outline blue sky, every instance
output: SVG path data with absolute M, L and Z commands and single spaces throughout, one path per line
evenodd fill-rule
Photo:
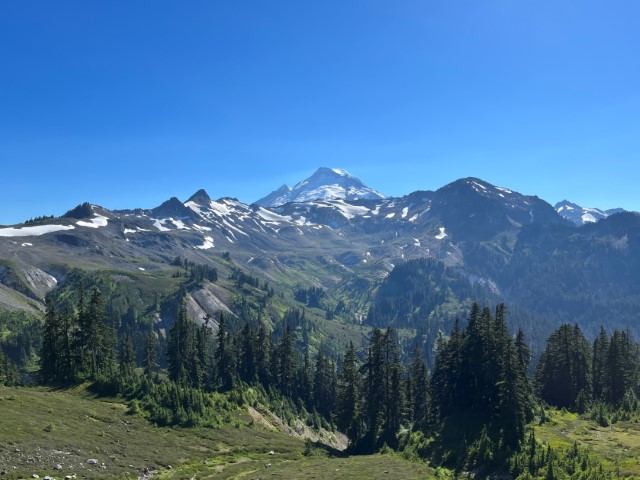
M 566 198 L 590 207 L 640 209 L 638 189 L 640 140 L 640 3 L 633 1 L 376 1 L 212 1 L 194 2 L 136 1 L 59 1 L 1 2 L 0 15 L 0 223 L 11 224 L 39 214 L 59 214 L 86 200 L 109 208 L 152 207 L 173 195 L 185 199 L 202 186 L 214 197 L 233 196 L 250 203 L 283 183 L 294 184 L 322 166 L 342 167 L 385 194 L 400 195 L 419 189 L 435 189 L 460 177 L 473 176 L 554 202 Z

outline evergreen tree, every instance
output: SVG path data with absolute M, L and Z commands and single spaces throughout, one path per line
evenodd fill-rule
M 362 379 L 359 372 L 357 358 L 353 342 L 350 342 L 342 363 L 342 371 L 338 379 L 336 397 L 336 422 L 338 426 L 349 438 L 352 443 L 359 437 L 360 433 L 358 426 L 358 420 L 360 416 L 360 395 Z
M 526 422 L 530 422 L 533 418 L 533 414 L 535 402 L 535 397 L 532 384 L 529 375 L 529 369 L 531 358 L 531 351 L 525 340 L 523 331 L 519 328 L 515 341 L 515 351 L 517 363 L 517 380 L 520 384 L 524 398 L 524 410 Z
M 629 333 L 615 330 L 612 336 L 607 354 L 605 392 L 605 398 L 610 404 L 619 405 L 622 401 L 626 393 L 636 387 L 637 389 L 638 369 L 638 346 L 633 342 Z
M 19 374 L 17 368 L 4 352 L 1 344 L 0 346 L 0 385 L 13 386 L 19 384 Z
M 114 323 L 108 322 L 103 315 L 103 319 L 100 326 L 101 330 L 101 345 L 99 361 L 99 374 L 98 379 L 107 380 L 111 380 L 115 378 L 117 370 L 117 335 Z M 134 352 L 134 364 L 135 362 L 135 350 Z
M 446 417 L 459 411 L 458 402 L 460 386 L 465 384 L 462 380 L 462 361 L 461 357 L 462 347 L 462 339 L 457 319 L 448 341 L 447 342 L 441 334 L 438 338 L 436 346 L 436 354 L 433 371 L 429 384 L 430 398 L 429 414 L 432 422 L 437 423 Z
M 495 318 L 487 308 L 481 311 L 476 304 L 472 309 L 466 328 L 460 334 L 457 322 L 448 342 L 439 340 L 430 387 L 431 395 L 430 402 L 431 420 L 443 426 L 449 417 L 468 419 L 469 414 L 478 420 L 466 430 L 469 447 L 465 447 L 469 463 L 467 467 L 472 468 L 500 463 L 522 442 L 527 418 L 530 418 L 532 405 L 529 397 L 526 375 L 528 352 L 523 336 L 519 334 L 514 343 L 507 329 L 504 305 L 497 305 Z
M 6 363 L 6 357 L 2 348 L 0 344 L 0 385 L 5 385 L 6 383 L 6 370 L 7 370 L 5 365 Z
M 377 328 L 373 330 L 368 351 L 367 362 L 363 365 L 365 394 L 363 411 L 366 429 L 363 439 L 363 448 L 367 450 L 373 450 L 376 448 L 378 439 L 383 425 L 385 399 L 384 398 L 385 389 L 380 390 L 385 385 L 383 335 L 381 331 Z
M 157 338 L 155 333 L 152 329 L 147 336 L 142 366 L 144 371 L 144 375 L 148 378 L 150 378 L 156 374 L 158 366 L 158 343 Z
M 309 357 L 308 349 L 305 349 L 303 361 L 299 369 L 296 382 L 297 388 L 296 396 L 303 402 L 308 411 L 314 409 L 313 394 L 314 387 L 313 382 L 313 375 L 311 363 Z
M 458 356 L 460 360 L 459 380 L 451 384 L 455 387 L 452 393 L 455 398 L 455 405 L 459 411 L 464 411 L 474 407 L 478 409 L 482 403 L 481 398 L 487 394 L 483 385 L 479 383 L 481 379 L 488 378 L 492 369 L 491 365 L 485 375 L 486 360 L 483 351 L 483 342 L 491 333 L 486 331 L 490 326 L 489 317 L 491 313 L 486 310 L 482 315 L 479 305 L 473 304 L 467 324 L 462 334 L 460 341 Z M 493 386 L 487 383 L 486 388 L 490 388 Z M 465 386 L 463 391 L 460 386 Z
M 520 441 L 524 439 L 525 428 L 527 419 L 527 411 L 529 407 L 527 395 L 528 391 L 525 385 L 526 379 L 518 370 L 519 364 L 515 347 L 512 342 L 505 341 L 498 360 L 500 371 L 498 383 L 498 408 L 496 414 L 496 424 L 500 431 L 500 443 L 511 449 L 515 449 Z
M 60 318 L 55 311 L 51 298 L 47 296 L 44 323 L 42 346 L 40 356 L 39 374 L 41 379 L 44 383 L 56 383 L 62 381 L 63 374 L 59 356 L 62 332 Z
M 250 384 L 255 382 L 257 379 L 257 369 L 256 346 L 257 340 L 255 334 L 247 322 L 242 330 L 240 335 L 241 341 L 239 367 L 239 377 L 245 382 Z
M 536 372 L 536 383 L 540 396 L 550 404 L 560 407 L 574 407 L 579 396 L 591 398 L 591 356 L 590 347 L 578 326 L 564 324 L 549 337 L 546 347 L 540 358 Z
M 313 400 L 317 411 L 328 418 L 333 411 L 336 397 L 336 383 L 335 368 L 332 362 L 331 363 L 321 350 L 316 357 L 313 379 Z
M 77 337 L 77 345 L 80 355 L 80 372 L 83 377 L 90 380 L 95 380 L 99 378 L 113 378 L 115 371 L 115 348 L 116 342 L 114 329 L 106 324 L 103 298 L 99 290 L 94 288 L 86 310 L 84 310 L 82 295 L 79 306 L 78 317 L 79 330 Z
M 128 332 L 122 339 L 120 348 L 119 363 L 121 377 L 126 380 L 132 378 L 136 367 L 135 351 L 132 335 Z
M 363 365 L 364 379 L 363 383 L 364 393 L 362 421 L 365 427 L 363 434 L 358 443 L 361 448 L 369 451 L 374 450 L 385 443 L 394 448 L 397 444 L 397 434 L 403 419 L 404 407 L 404 397 L 403 370 L 399 354 L 399 347 L 393 331 L 389 328 L 384 334 L 378 329 L 373 329 L 368 351 L 367 362 Z
M 601 326 L 599 336 L 594 340 L 593 347 L 592 367 L 593 399 L 602 401 L 605 400 L 607 381 L 607 365 L 609 345 L 609 338 L 603 326 L 602 328 Z
M 169 330 L 167 353 L 169 378 L 180 385 L 189 386 L 193 384 L 193 378 L 196 353 L 195 344 L 195 323 L 188 317 L 185 305 L 183 304 L 179 307 L 177 319 Z
M 44 383 L 55 384 L 65 384 L 71 381 L 75 376 L 71 342 L 70 338 L 71 334 L 71 316 L 67 311 L 63 314 L 58 314 L 55 310 L 51 298 L 47 297 L 44 324 L 42 346 L 40 352 L 39 376 Z
M 411 414 L 411 419 L 415 427 L 425 427 L 427 419 L 428 391 L 428 374 L 426 365 L 424 361 L 424 355 L 422 349 L 418 343 L 413 350 L 410 366 L 408 382 L 410 386 L 407 390 L 410 397 L 411 406 L 410 410 Z
M 274 349 L 272 339 L 267 330 L 264 324 L 261 324 L 256 341 L 256 372 L 259 381 L 265 388 L 272 384 L 272 358 Z
M 233 374 L 233 359 L 231 349 L 231 344 L 224 314 L 220 311 L 218 331 L 216 338 L 216 347 L 214 360 L 216 371 L 216 376 L 218 384 L 222 391 L 230 390 L 233 386 L 234 381 Z
M 277 358 L 277 371 L 278 385 L 282 393 L 287 396 L 292 397 L 295 391 L 295 381 L 298 368 L 298 359 L 295 347 L 295 339 L 288 325 L 286 331 L 278 347 Z
M 385 442 L 394 449 L 397 445 L 397 434 L 400 429 L 404 407 L 404 400 L 403 395 L 404 389 L 403 380 L 403 369 L 400 359 L 399 348 L 397 340 L 392 329 L 388 328 L 384 336 L 385 360 L 384 366 L 385 388 L 385 392 L 384 396 L 385 400 L 384 419 L 381 442 Z
M 196 335 L 196 343 L 194 381 L 194 387 L 199 388 L 205 388 L 210 382 L 210 378 L 212 362 L 211 357 L 211 341 L 210 318 L 209 314 L 204 316 L 203 323 L 198 329 Z
M 66 383 L 78 377 L 80 368 L 73 362 L 78 358 L 73 351 L 73 329 L 75 328 L 73 320 L 73 316 L 69 310 L 67 310 L 60 316 L 59 331 L 60 337 L 58 341 L 59 343 L 59 363 L 61 370 L 61 377 Z

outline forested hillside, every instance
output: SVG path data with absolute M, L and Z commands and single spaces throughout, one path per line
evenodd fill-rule
M 351 341 L 337 361 L 320 349 L 310 349 L 304 310 L 287 310 L 275 325 L 228 322 L 224 312 L 217 317 L 215 332 L 211 316 L 198 325 L 187 314 L 186 305 L 180 301 L 175 321 L 167 333 L 166 350 L 159 349 L 158 333 L 150 329 L 139 356 L 127 324 L 115 324 L 97 287 L 86 293 L 81 285 L 63 308 L 47 303 L 36 378 L 40 383 L 58 388 L 85 385 L 98 396 L 117 396 L 128 403 L 130 412 L 158 426 L 225 428 L 237 410 L 266 411 L 292 425 L 301 420 L 317 432 L 344 432 L 349 456 L 395 450 L 407 457 L 460 472 L 473 471 L 482 476 L 497 472 L 509 473 L 515 477 L 558 478 L 578 473 L 584 478 L 607 478 L 600 459 L 577 446 L 567 451 L 538 443 L 530 422 L 544 425 L 553 407 L 569 408 L 602 425 L 640 417 L 640 407 L 635 395 L 640 391 L 640 349 L 627 332 L 614 331 L 611 337 L 603 330 L 591 347 L 577 326 L 564 325 L 550 337 L 532 378 L 528 373 L 532 356 L 523 333 L 509 331 L 504 304 L 497 305 L 495 312 L 472 303 L 467 321 L 455 321 L 450 333 L 438 336 L 432 371 L 428 370 L 420 342 L 408 353 L 393 329 L 373 329 L 364 345 L 356 347 Z M 20 376 L 10 361 L 3 357 L 0 378 L 6 384 L 20 384 Z M 332 441 L 326 433 L 319 438 Z

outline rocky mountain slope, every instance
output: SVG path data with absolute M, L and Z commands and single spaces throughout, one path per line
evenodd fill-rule
M 400 263 L 427 257 L 455 270 L 473 284 L 480 281 L 491 289 L 493 295 L 523 309 L 531 330 L 537 315 L 565 320 L 582 319 L 591 325 L 597 323 L 610 303 L 602 296 L 625 292 L 628 306 L 617 310 L 617 322 L 635 322 L 635 301 L 640 295 L 633 269 L 640 257 L 640 216 L 632 213 L 620 214 L 580 227 L 565 218 L 560 211 L 537 197 L 526 195 L 473 178 L 460 179 L 435 191 L 417 191 L 398 198 L 384 197 L 341 170 L 321 169 L 285 194 L 263 201 L 277 206 L 248 205 L 232 198 L 213 199 L 202 189 L 183 202 L 174 197 L 155 208 L 113 211 L 87 203 L 58 218 L 0 228 L 0 308 L 31 310 L 41 309 L 46 292 L 63 285 L 72 269 L 111 273 L 134 282 L 168 284 L 155 274 L 172 272 L 171 264 L 177 256 L 193 262 L 218 267 L 223 275 L 229 275 L 231 264 L 291 291 L 298 285 L 321 287 L 333 296 L 333 301 L 351 302 L 353 316 L 346 321 L 363 321 L 381 282 Z M 229 307 L 222 292 L 203 291 L 191 309 L 195 316 Z M 431 312 L 420 313 L 427 319 Z

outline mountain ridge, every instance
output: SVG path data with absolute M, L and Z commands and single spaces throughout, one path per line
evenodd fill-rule
M 622 208 L 617 208 L 605 210 L 594 208 L 583 207 L 575 203 L 569 201 L 565 199 L 555 204 L 556 211 L 565 218 L 578 226 L 596 222 L 615 214 L 625 212 L 626 210 Z
M 175 258 L 215 267 L 229 276 L 231 264 L 286 289 L 299 284 L 323 289 L 350 305 L 349 319 L 359 322 L 365 317 L 379 282 L 400 264 L 425 257 L 456 270 L 462 276 L 490 286 L 495 295 L 534 315 L 552 315 L 545 307 L 558 302 L 551 289 L 560 271 L 578 291 L 566 295 L 574 303 L 557 305 L 557 318 L 570 321 L 573 315 L 590 323 L 601 314 L 584 300 L 602 291 L 627 292 L 630 298 L 637 296 L 633 283 L 640 232 L 640 215 L 620 214 L 580 227 L 562 217 L 551 205 L 534 195 L 527 195 L 472 177 L 456 180 L 436 190 L 415 191 L 404 196 L 351 200 L 340 198 L 291 202 L 275 207 L 249 205 L 227 196 L 213 201 L 202 188 L 184 202 L 174 197 L 151 209 L 109 210 L 93 205 L 80 217 L 47 218 L 30 223 L 0 228 L 0 307 L 31 311 L 43 308 L 46 293 L 64 284 L 71 268 L 101 272 L 138 282 L 159 282 L 156 278 L 175 274 Z M 617 311 L 620 322 L 627 322 L 631 311 Z M 194 305 L 193 315 L 216 314 Z M 608 279 L 608 284 L 584 281 L 592 277 Z M 530 291 L 535 291 L 542 301 L 532 302 Z

